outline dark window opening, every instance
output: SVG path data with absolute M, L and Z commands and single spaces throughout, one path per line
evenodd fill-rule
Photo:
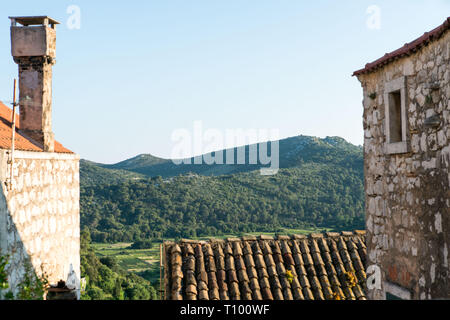
M 399 91 L 389 93 L 389 119 L 390 139 L 389 143 L 394 143 L 403 141 L 402 136 L 403 129 L 402 127 L 401 104 L 401 95 L 400 91 Z
M 386 294 L 386 300 L 403 300 L 403 299 L 399 297 L 388 292 Z

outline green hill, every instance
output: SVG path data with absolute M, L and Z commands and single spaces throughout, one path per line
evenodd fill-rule
M 279 141 L 279 164 L 280 168 L 286 168 L 295 167 L 303 163 L 309 162 L 318 163 L 329 163 L 338 164 L 344 166 L 362 166 L 362 157 L 353 158 L 354 155 L 362 155 L 362 149 L 347 142 L 343 139 L 339 137 L 327 137 L 324 139 L 302 135 L 285 139 Z M 261 165 L 258 157 L 258 164 L 249 164 L 249 151 L 251 146 L 248 145 L 241 148 L 245 149 L 245 164 L 218 164 L 208 165 L 201 159 L 202 164 L 194 164 L 195 158 L 185 159 L 183 164 L 176 164 L 170 160 L 155 157 L 149 154 L 143 154 L 127 160 L 112 165 L 104 164 L 96 164 L 97 166 L 108 169 L 116 169 L 125 170 L 153 177 L 158 175 L 165 178 L 192 173 L 203 175 L 210 175 L 214 176 L 254 171 L 267 166 Z M 223 158 L 223 163 L 227 163 L 227 151 L 232 149 L 222 150 Z M 234 148 L 234 158 L 232 163 L 238 163 L 237 158 L 238 152 L 237 148 Z M 270 141 L 268 149 L 272 148 Z
M 117 184 L 129 180 L 136 180 L 146 178 L 145 176 L 131 171 L 126 170 L 114 169 L 106 169 L 100 164 L 86 160 L 80 159 L 80 182 L 82 187 L 101 184 Z
M 277 175 L 263 176 L 258 172 L 261 165 L 176 165 L 171 161 L 147 155 L 141 155 L 114 165 L 105 165 L 82 161 L 81 166 L 81 221 L 83 228 L 89 229 L 94 241 L 105 242 L 132 241 L 151 238 L 161 238 L 213 236 L 251 232 L 275 232 L 284 228 L 292 229 L 297 228 L 321 227 L 339 230 L 358 228 L 364 228 L 363 159 L 362 148 L 353 145 L 338 137 L 319 138 L 302 136 L 280 140 L 280 170 Z
M 156 165 L 166 163 L 171 161 L 169 160 L 160 158 L 153 156 L 149 154 L 142 154 L 137 156 L 123 161 L 112 165 L 101 165 L 102 167 L 112 169 L 122 169 L 129 170 L 138 169 L 144 167 L 150 167 Z

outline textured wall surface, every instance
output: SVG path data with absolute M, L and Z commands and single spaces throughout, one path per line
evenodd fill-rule
M 20 128 L 24 133 L 35 141 L 43 145 L 45 151 L 54 152 L 54 135 L 52 131 L 52 67 L 54 60 L 44 56 L 32 57 L 26 57 L 14 58 L 15 62 L 19 65 L 19 83 L 20 117 Z
M 56 30 L 49 27 L 41 26 L 27 26 L 27 27 L 11 26 L 11 53 L 13 57 L 47 56 L 55 57 L 56 53 Z
M 55 284 L 60 280 L 75 279 L 79 290 L 80 264 L 79 186 L 79 156 L 70 154 L 41 153 L 33 152 L 16 152 L 13 170 L 12 190 L 8 190 L 4 182 L 9 176 L 8 156 L 5 151 L 0 151 L 2 191 L 0 197 L 0 237 L 1 253 L 10 255 L 10 264 L 8 268 L 10 286 L 15 293 L 24 273 L 24 262 L 30 260 L 37 275 L 45 272 L 51 284 Z
M 20 120 L 21 130 L 29 137 L 35 141 L 43 145 L 46 152 L 54 152 L 54 135 L 52 131 L 52 67 L 55 62 L 56 38 L 56 31 L 52 28 L 43 26 L 31 27 L 19 27 L 11 26 L 11 43 L 12 53 L 14 60 L 19 66 L 19 82 Z
M 410 56 L 399 59 L 371 73 L 358 76 L 364 90 L 364 114 L 363 118 L 365 141 L 364 141 L 367 232 L 368 265 L 376 265 L 381 268 L 382 288 L 369 290 L 368 296 L 374 299 L 383 299 L 386 282 L 394 284 L 410 292 L 413 299 L 429 299 L 450 298 L 449 259 L 448 251 L 450 244 L 450 144 L 450 35 L 448 31 L 444 36 Z M 386 150 L 386 135 L 385 88 L 390 81 L 406 76 L 406 140 L 408 144 L 408 153 L 388 154 Z M 434 121 L 433 127 L 427 124 Z

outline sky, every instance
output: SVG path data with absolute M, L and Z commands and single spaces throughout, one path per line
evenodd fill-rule
M 113 163 L 144 153 L 166 158 L 171 157 L 174 146 L 172 135 L 181 129 L 192 133 L 196 122 L 201 121 L 202 127 L 224 133 L 228 130 L 247 129 L 276 129 L 281 139 L 302 134 L 322 137 L 339 136 L 356 145 L 363 145 L 362 112 L 362 88 L 352 72 L 441 24 L 450 14 L 450 0 L 342 0 L 338 1 L 264 0 L 130 0 L 126 1 L 44 0 L 17 0 L 0 2 L 0 101 L 12 100 L 12 83 L 18 72 L 10 53 L 10 16 L 47 15 L 61 22 L 57 29 L 57 62 L 53 69 L 53 129 L 56 139 L 85 159 L 105 163 Z

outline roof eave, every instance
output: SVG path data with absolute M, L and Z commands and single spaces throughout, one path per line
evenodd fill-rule
M 402 47 L 390 53 L 387 53 L 382 57 L 368 64 L 362 69 L 355 71 L 352 76 L 358 76 L 363 74 L 367 74 L 373 72 L 382 67 L 394 61 L 403 57 L 408 56 L 414 53 L 433 42 L 439 40 L 450 28 L 450 17 L 448 17 L 443 24 L 429 32 L 425 32 L 422 36 L 409 43 L 407 43 Z

